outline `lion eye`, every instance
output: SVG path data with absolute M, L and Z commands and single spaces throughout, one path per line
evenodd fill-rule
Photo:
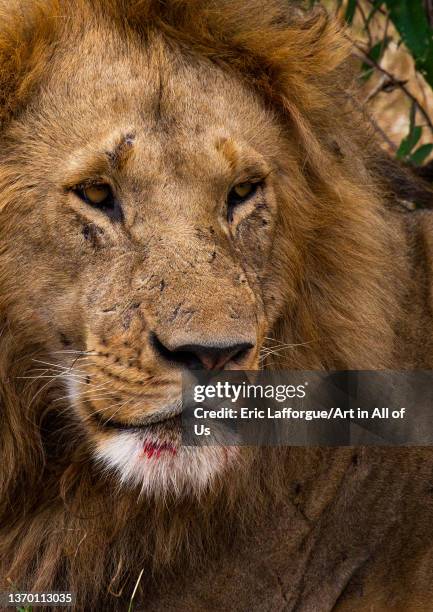
M 86 202 L 95 206 L 99 206 L 107 204 L 110 199 L 112 199 L 112 192 L 110 186 L 102 183 L 97 185 L 92 185 L 81 189 L 82 194 L 83 198 Z
M 241 183 L 235 186 L 232 191 L 234 196 L 240 199 L 245 199 L 249 196 L 251 195 L 255 188 L 255 184 L 246 182 L 245 183 Z
M 105 213 L 114 220 L 120 220 L 123 218 L 121 209 L 110 185 L 103 183 L 98 184 L 84 185 L 78 187 L 72 190 L 77 196 L 87 204 Z
M 246 201 L 255 194 L 261 182 L 244 182 L 237 185 L 233 187 L 229 193 L 227 200 L 228 210 L 228 217 L 231 222 L 233 217 L 233 213 L 236 206 Z

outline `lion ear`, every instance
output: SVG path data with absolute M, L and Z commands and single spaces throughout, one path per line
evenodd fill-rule
M 23 106 L 30 97 L 47 66 L 54 40 L 55 30 L 52 16 L 48 15 L 47 4 L 34 0 L 30 4 L 1 0 L 0 5 L 0 129 L 4 126 Z M 53 9 L 55 3 L 50 2 L 50 14 Z
M 352 79 L 352 71 L 346 68 L 352 46 L 341 25 L 322 8 L 308 12 L 283 10 L 281 0 L 274 0 L 273 6 L 281 9 L 280 13 L 269 11 L 256 31 L 240 33 L 243 40 L 238 41 L 236 47 L 245 49 L 247 58 L 251 58 L 251 65 L 247 67 L 249 73 L 264 96 L 289 119 L 291 129 L 297 134 L 306 158 L 313 164 L 319 173 L 329 173 L 329 164 L 333 157 L 330 153 L 329 134 L 337 134 L 340 125 L 341 107 L 347 104 L 347 90 Z
M 242 46 L 254 57 L 258 59 L 262 69 L 262 75 L 265 73 L 271 89 L 276 93 L 283 96 L 289 94 L 293 101 L 301 101 L 303 106 L 307 105 L 313 107 L 324 103 L 323 92 L 341 65 L 345 64 L 352 48 L 341 25 L 322 8 L 318 8 L 305 13 L 301 11 L 287 12 L 278 18 L 269 11 L 270 21 L 266 24 L 262 23 L 256 32 L 239 33 L 244 40 L 237 41 L 237 46 Z
M 347 58 L 352 46 L 341 24 L 322 7 L 317 6 L 314 10 L 295 16 L 292 23 L 293 33 L 293 42 L 298 52 L 295 57 L 309 74 L 319 76 L 333 71 L 341 65 Z

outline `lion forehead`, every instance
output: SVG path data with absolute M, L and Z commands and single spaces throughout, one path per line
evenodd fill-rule
M 91 141 L 93 136 L 103 142 L 120 125 L 138 127 L 145 137 L 147 147 L 151 146 L 155 155 L 169 143 L 172 150 L 182 148 L 183 153 L 199 148 L 214 146 L 219 139 L 232 135 L 241 137 L 246 141 L 257 138 L 263 131 L 272 129 L 269 112 L 257 94 L 236 75 L 203 58 L 180 57 L 182 50 L 168 45 L 157 32 L 144 44 L 136 44 L 124 49 L 122 38 L 110 53 L 106 52 L 104 29 L 98 37 L 91 33 L 84 34 L 78 45 L 81 51 L 54 55 L 52 69 L 40 97 L 39 106 L 44 110 L 37 119 L 39 125 L 47 127 L 47 138 L 58 125 L 57 142 L 75 142 L 76 146 Z M 80 59 L 84 55 L 90 55 L 92 61 L 84 62 Z M 42 128 L 40 137 L 45 138 Z

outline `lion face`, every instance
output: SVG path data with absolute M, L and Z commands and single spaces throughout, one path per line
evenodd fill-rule
M 23 293 L 24 306 L 47 332 L 49 357 L 61 366 L 72 410 L 79 418 L 95 455 L 106 465 L 117 469 L 123 481 L 132 481 L 149 491 L 192 488 L 202 489 L 239 455 L 221 448 L 186 449 L 180 446 L 178 429 L 173 418 L 181 409 L 181 372 L 190 369 L 256 369 L 265 335 L 277 312 L 278 301 L 267 276 L 278 208 L 277 188 L 280 135 L 277 123 L 256 96 L 235 77 L 204 61 L 189 59 L 156 38 L 143 49 L 134 46 L 112 56 L 99 37 L 89 35 L 81 43 L 90 60 L 76 65 L 73 55 L 59 58 L 32 111 L 11 128 L 10 135 L 21 152 L 26 175 L 33 185 L 29 199 L 21 205 L 19 231 L 9 237 L 9 249 L 32 274 L 32 282 Z

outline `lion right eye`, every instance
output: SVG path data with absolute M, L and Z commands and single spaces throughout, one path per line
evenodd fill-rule
M 228 203 L 229 207 L 234 207 L 238 204 L 243 202 L 247 200 L 255 194 L 260 184 L 259 182 L 245 182 L 237 184 L 233 187 L 228 196 Z
M 95 184 L 79 186 L 73 189 L 73 192 L 83 201 L 87 204 L 101 211 L 114 220 L 122 220 L 122 213 L 120 205 L 117 200 L 110 185 L 103 183 Z

